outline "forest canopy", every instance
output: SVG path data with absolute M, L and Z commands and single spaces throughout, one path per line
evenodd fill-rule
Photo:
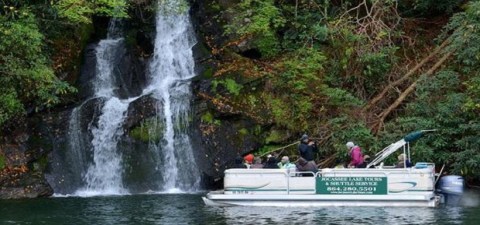
M 50 107 L 62 102 L 61 96 L 70 93 L 75 92 L 75 88 L 60 78 L 65 61 L 72 60 L 78 57 L 82 49 L 65 49 L 77 45 L 74 42 L 85 41 L 89 29 L 84 25 L 92 23 L 92 16 L 97 15 L 115 17 L 126 17 L 126 3 L 122 0 L 69 0 L 47 1 L 11 0 L 0 0 L 0 7 L 0 107 L 0 126 L 4 126 L 8 122 L 22 118 L 28 112 L 34 112 L 46 107 Z M 64 49 L 60 49 L 61 45 L 64 45 Z M 62 54 L 66 52 L 74 53 Z
M 413 159 L 444 164 L 452 171 L 476 179 L 480 173 L 479 132 L 479 87 L 480 5 L 480 1 L 438 0 L 415 1 L 369 0 L 326 1 L 322 0 L 248 0 L 231 5 L 217 3 L 219 18 L 229 40 L 227 44 L 240 46 L 232 50 L 239 55 L 232 57 L 227 49 L 222 53 L 231 57 L 215 75 L 215 79 L 232 79 L 243 87 L 240 92 L 222 92 L 220 96 L 234 102 L 246 112 L 269 112 L 265 122 L 273 118 L 274 130 L 287 130 L 297 136 L 269 136 L 269 142 L 293 141 L 304 132 L 320 138 L 322 152 L 319 159 L 324 165 L 343 159 L 346 155 L 345 141 L 352 140 L 361 145 L 366 154 L 372 154 L 414 130 L 437 129 L 414 145 Z M 261 79 L 264 83 L 262 94 L 244 84 L 258 84 Z M 267 143 L 262 152 L 273 148 Z M 244 65 L 253 62 L 254 67 Z
M 343 159 L 346 154 L 345 142 L 351 140 L 361 145 L 366 154 L 370 154 L 395 141 L 412 131 L 426 129 L 438 130 L 416 143 L 412 159 L 445 164 L 452 171 L 476 180 L 480 174 L 480 137 L 480 1 L 473 0 L 262 0 L 227 0 L 208 2 L 211 17 L 205 20 L 217 26 L 221 41 L 211 43 L 212 37 L 202 37 L 219 63 L 210 71 L 214 102 L 226 101 L 234 103 L 235 109 L 254 119 L 260 124 L 279 132 L 270 132 L 265 139 L 263 150 L 271 148 L 272 143 L 289 144 L 305 132 L 321 138 L 321 152 L 319 160 L 323 162 L 336 158 Z M 135 4 L 144 4 L 147 0 L 67 0 L 45 1 L 23 0 L 0 0 L 0 127 L 6 127 L 32 113 L 60 104 L 72 103 L 66 96 L 75 95 L 74 80 L 69 80 L 67 75 L 80 66 L 82 50 L 92 33 L 93 17 L 128 18 L 128 8 Z M 202 116 L 211 127 L 222 122 L 210 114 Z M 241 131 L 262 133 L 258 131 Z

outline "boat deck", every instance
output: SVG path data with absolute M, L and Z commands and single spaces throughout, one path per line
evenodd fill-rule
M 203 199 L 207 205 L 281 206 L 401 206 L 436 207 L 440 201 L 440 197 L 435 194 L 434 189 L 435 172 L 433 163 L 428 166 L 419 168 L 385 169 L 324 169 L 315 174 L 311 173 L 306 178 L 304 173 L 282 169 L 231 169 L 225 171 L 224 190 L 211 192 Z

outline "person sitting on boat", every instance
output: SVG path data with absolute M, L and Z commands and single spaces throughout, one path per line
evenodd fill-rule
M 254 155 L 253 154 L 249 154 L 245 156 L 244 159 L 244 163 L 246 167 L 246 168 L 250 168 L 253 163 L 254 157 Z
M 301 157 L 308 161 L 312 161 L 314 163 L 313 161 L 315 157 L 315 153 L 319 152 L 318 151 L 318 148 L 316 143 L 314 141 L 310 140 L 307 134 L 303 134 L 300 141 L 301 142 L 298 149 L 299 149 L 299 153 Z
M 262 163 L 261 157 L 258 157 L 258 156 L 254 158 L 254 164 L 252 164 L 250 168 L 254 169 L 253 168 L 259 169 L 260 167 L 260 169 L 264 167 L 264 165 Z
M 285 169 L 296 168 L 295 164 L 291 163 L 290 164 L 289 157 L 287 156 L 283 156 L 281 160 L 277 165 L 280 169 Z
M 315 161 L 308 161 L 305 159 L 301 157 L 297 160 L 296 164 L 297 171 L 301 172 L 305 172 L 309 171 L 314 173 L 304 173 L 300 175 L 305 176 L 311 176 L 319 170 L 314 162 Z
M 370 157 L 369 155 L 365 155 L 364 157 L 363 155 L 364 162 L 357 167 L 358 168 L 366 168 L 367 166 L 370 162 Z M 369 167 L 371 168 L 375 167 L 373 166 Z
M 403 153 L 398 156 L 398 161 L 395 167 L 396 168 L 406 168 L 404 167 L 408 168 L 412 166 L 410 161 L 405 159 L 405 153 L 404 155 Z
M 271 168 L 278 169 L 279 167 L 278 168 L 276 157 L 275 157 L 271 155 L 268 156 L 270 157 L 268 157 L 266 162 L 263 168 Z
M 234 164 L 232 168 L 247 168 L 243 162 L 243 158 L 241 156 L 237 156 L 234 161 Z
M 356 145 L 352 142 L 350 141 L 346 143 L 347 148 L 349 149 L 349 153 L 351 160 L 348 166 L 350 168 L 358 168 L 363 162 L 364 161 L 362 152 L 359 146 Z

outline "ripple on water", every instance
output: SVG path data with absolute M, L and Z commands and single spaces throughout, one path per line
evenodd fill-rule
M 477 224 L 480 219 L 480 207 L 409 208 L 365 207 L 294 208 L 274 207 L 209 207 L 204 205 L 201 199 L 201 195 L 195 194 L 156 194 L 146 195 L 116 196 L 101 196 L 88 198 L 78 197 L 68 197 L 41 199 L 0 201 L 0 224 L 46 224 L 53 225 L 58 224 L 81 225 L 100 224 L 104 225 L 115 224 L 135 225 L 142 224 L 205 224 L 213 225 L 248 224 L 262 225 L 271 224 L 299 224 L 303 225 L 316 224 L 450 224 Z

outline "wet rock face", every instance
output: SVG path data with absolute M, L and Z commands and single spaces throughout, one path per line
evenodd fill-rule
M 124 44 L 116 50 L 115 57 L 116 61 L 114 64 L 116 66 L 113 71 L 115 86 L 120 88 L 114 90 L 116 95 L 123 99 L 140 95 L 143 87 L 145 86 L 146 80 L 147 68 L 146 64 L 147 62 L 142 56 L 136 55 L 136 51 L 132 51 Z M 86 99 L 94 95 L 94 85 L 95 75 L 97 72 L 97 53 L 96 48 L 99 43 L 93 43 L 88 45 L 84 51 L 84 65 L 81 70 L 81 73 L 77 81 L 77 85 L 79 92 L 79 97 L 82 99 Z
M 0 145 L 0 155 L 3 159 L 3 168 L 0 168 L 0 199 L 8 199 L 31 198 L 49 196 L 53 194 L 53 190 L 44 178 L 45 160 L 48 150 L 43 142 L 40 138 L 36 138 L 26 132 L 26 127 L 20 127 L 9 137 L 4 139 L 4 141 Z M 35 127 L 30 131 L 35 132 L 40 132 Z
M 233 166 L 235 157 L 248 153 L 261 147 L 262 139 L 258 132 L 260 125 L 242 114 L 233 110 L 223 110 L 226 108 L 231 109 L 231 106 L 225 105 L 221 108 L 214 107 L 208 100 L 198 97 L 194 101 L 194 118 L 192 128 L 192 145 L 196 154 L 197 164 L 202 174 L 202 180 L 204 188 L 213 189 L 222 188 L 223 171 Z M 200 82 L 194 84 L 194 93 L 198 94 L 206 90 L 204 85 L 203 87 Z
M 137 99 L 129 105 L 127 112 L 127 117 L 124 123 L 124 130 L 130 130 L 136 126 L 140 125 L 141 122 L 156 115 L 157 110 L 161 110 L 161 103 L 150 95 L 146 95 L 141 97 Z

